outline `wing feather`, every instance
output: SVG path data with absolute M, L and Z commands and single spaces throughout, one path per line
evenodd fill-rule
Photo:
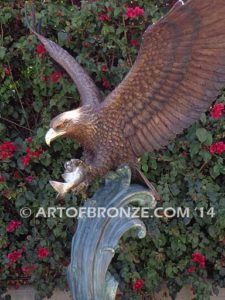
M 190 0 L 183 5 L 179 1 L 168 14 L 146 30 L 138 56 L 131 70 L 122 82 L 106 99 L 101 105 L 102 111 L 108 113 L 117 110 L 117 124 L 121 129 L 125 138 L 129 140 L 131 147 L 137 157 L 147 151 L 152 151 L 165 145 L 185 128 L 198 119 L 201 113 L 205 111 L 216 97 L 225 84 L 225 0 Z
M 30 29 L 37 37 L 43 44 L 51 57 L 53 59 L 67 72 L 75 84 L 79 92 L 81 99 L 81 105 L 88 105 L 96 108 L 101 101 L 102 99 L 100 92 L 95 84 L 88 74 L 74 58 L 64 49 L 60 46 L 54 42 L 37 33 L 34 29 L 30 28 Z

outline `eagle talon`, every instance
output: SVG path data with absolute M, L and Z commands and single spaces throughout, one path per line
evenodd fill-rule
M 77 186 L 73 188 L 72 187 L 72 192 L 75 192 L 77 194 L 82 194 L 80 195 L 84 196 L 86 195 L 86 191 L 89 185 L 87 181 L 84 181 Z
M 87 166 L 82 160 L 76 159 L 71 159 L 71 160 L 66 162 L 64 165 L 65 171 L 68 172 L 72 172 L 78 167 L 83 167 L 81 168 L 86 169 L 87 167 Z
M 62 175 L 65 181 L 70 182 L 74 180 L 72 179 L 77 170 L 77 169 L 81 169 L 84 177 L 83 181 L 81 182 L 77 185 L 74 186 L 69 190 L 77 194 L 81 194 L 83 197 L 86 196 L 86 191 L 89 185 L 89 182 L 87 178 L 84 178 L 90 173 L 91 167 L 81 160 L 77 159 L 70 159 L 72 160 L 68 161 L 64 164 L 65 171 L 66 172 Z
M 50 182 L 50 183 L 54 189 L 58 192 L 58 199 L 59 197 L 63 198 L 69 191 L 75 191 L 78 193 L 80 193 L 87 189 L 88 184 L 88 180 L 86 180 L 87 175 L 90 168 L 83 162 L 83 161 L 74 159 L 64 164 L 65 170 L 64 174 L 62 174 L 62 176 L 65 182 L 51 181 Z

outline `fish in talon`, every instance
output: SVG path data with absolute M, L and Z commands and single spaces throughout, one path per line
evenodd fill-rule
M 74 186 L 74 183 L 72 182 L 66 183 L 55 181 L 49 181 L 49 182 L 54 189 L 54 190 L 58 192 L 58 194 L 60 197 L 64 197 Z
M 57 191 L 60 197 L 64 197 L 66 193 L 67 193 L 78 186 L 83 182 L 85 178 L 85 174 L 84 170 L 80 167 L 78 167 L 72 172 L 64 173 L 62 176 L 65 181 L 66 182 L 51 181 L 49 182 L 54 189 L 55 190 Z

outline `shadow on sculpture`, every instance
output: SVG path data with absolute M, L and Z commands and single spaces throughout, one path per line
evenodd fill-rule
M 84 208 L 87 213 L 92 211 L 93 217 L 87 216 L 79 219 L 77 230 L 73 238 L 71 252 L 71 262 L 68 268 L 68 279 L 70 290 L 74 299 L 79 300 L 111 300 L 115 299 L 118 285 L 118 283 L 114 278 L 107 270 L 118 246 L 119 241 L 123 234 L 132 228 L 136 229 L 139 238 L 144 238 L 146 234 L 146 229 L 144 223 L 137 217 L 133 218 L 129 213 L 133 203 L 153 209 L 156 203 L 151 191 L 139 185 L 131 184 L 131 170 L 126 166 L 110 174 L 107 178 L 104 187 L 97 191 L 93 197 L 85 202 Z

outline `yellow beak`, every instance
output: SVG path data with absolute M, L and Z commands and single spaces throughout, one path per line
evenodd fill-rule
M 65 135 L 66 132 L 64 131 L 58 131 L 58 132 L 52 128 L 50 128 L 47 132 L 45 136 L 45 141 L 48 146 L 50 146 L 51 142 L 57 138 L 63 135 Z

